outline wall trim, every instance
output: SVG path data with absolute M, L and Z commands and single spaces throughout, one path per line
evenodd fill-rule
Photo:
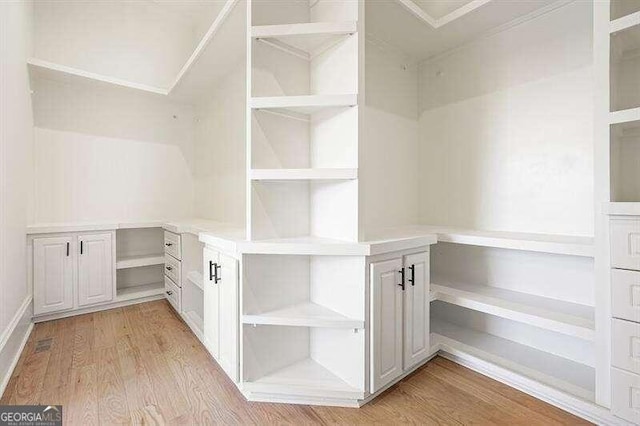
M 32 295 L 28 295 L 12 319 L 4 333 L 0 338 L 0 362 L 6 356 L 12 360 L 6 369 L 4 374 L 0 379 L 0 395 L 4 394 L 6 388 L 33 329 L 34 324 L 31 318 Z M 21 339 L 15 354 L 5 354 L 5 350 L 11 349 L 11 345 L 7 344 L 12 340 L 16 340 Z M 19 325 L 25 323 L 29 324 L 22 336 L 16 334 Z

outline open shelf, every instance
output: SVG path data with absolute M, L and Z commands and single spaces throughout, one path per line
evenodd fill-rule
M 308 396 L 360 399 L 364 398 L 364 392 L 353 387 L 312 359 L 307 358 L 273 372 L 253 381 L 243 382 L 243 389 L 251 392 Z
M 316 23 L 307 23 L 276 25 L 252 26 L 252 38 L 260 40 L 265 40 L 284 50 L 288 50 L 297 56 L 305 57 L 309 59 L 323 50 L 328 46 L 340 40 L 344 36 L 353 34 L 357 32 L 357 22 L 318 22 Z
M 311 114 L 327 108 L 353 107 L 357 105 L 357 95 L 353 94 L 345 94 L 343 95 L 319 95 L 287 96 L 253 97 L 250 101 L 250 105 L 252 109 L 267 109 L 276 111 L 281 110 L 301 114 Z
M 242 319 L 245 324 L 277 325 L 292 326 L 315 327 L 342 328 L 347 328 L 360 329 L 364 328 L 364 321 L 357 320 L 349 318 L 325 307 L 314 303 L 303 303 L 258 314 L 253 314 L 243 315 Z
M 611 202 L 606 204 L 605 209 L 605 213 L 611 215 L 636 216 L 640 216 L 640 202 Z
M 635 107 L 637 108 L 633 108 L 612 112 L 610 114 L 610 124 L 619 124 L 639 122 L 640 120 L 640 107 Z
M 640 12 L 636 12 L 611 21 L 610 26 L 610 33 L 612 34 L 629 29 L 635 26 L 640 26 Z
M 431 284 L 432 293 L 435 299 L 459 306 L 553 331 L 591 341 L 595 339 L 594 309 L 592 307 L 566 302 L 488 286 L 453 283 Z
M 201 272 L 197 271 L 192 271 L 187 274 L 187 280 L 201 290 L 204 291 L 203 282 L 203 276 Z
M 432 344 L 445 352 L 462 357 L 469 356 L 481 359 L 512 371 L 544 384 L 572 394 L 589 401 L 593 401 L 595 397 L 595 371 L 592 367 L 582 364 L 502 338 L 462 327 L 432 318 L 431 326 L 432 334 Z
M 326 168 L 323 169 L 316 168 L 312 169 L 254 169 L 250 170 L 250 179 L 253 180 L 347 180 L 358 179 L 358 169 L 342 168 L 334 168 L 336 169 Z
M 153 283 L 117 289 L 116 299 L 118 302 L 123 301 L 142 298 L 153 296 L 162 295 L 164 292 L 164 282 L 156 282 L 158 283 Z
M 164 264 L 164 254 L 156 254 L 152 255 L 139 255 L 123 257 L 117 259 L 116 265 L 116 269 L 123 269 L 156 265 Z

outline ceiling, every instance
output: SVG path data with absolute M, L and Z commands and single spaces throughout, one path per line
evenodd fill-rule
M 569 0 L 409 0 L 375 0 L 366 2 L 366 31 L 367 35 L 394 47 L 416 60 L 424 60 L 457 47 L 514 21 L 535 13 L 561 6 L 571 1 Z

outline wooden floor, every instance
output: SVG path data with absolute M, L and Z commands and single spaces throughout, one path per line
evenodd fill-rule
M 403 423 L 426 424 L 541 424 L 587 424 L 580 419 L 506 386 L 442 358 L 437 358 L 361 409 L 319 407 L 247 402 L 208 354 L 205 349 L 164 300 L 43 323 L 36 325 L 5 392 L 0 400 L 0 404 L 63 404 L 64 424 L 84 425 L 97 424 L 336 424 L 394 424 Z

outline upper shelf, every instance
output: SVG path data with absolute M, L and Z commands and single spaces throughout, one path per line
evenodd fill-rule
M 322 22 L 318 23 L 309 23 L 278 25 L 274 25 L 252 26 L 252 38 L 259 40 L 266 40 L 272 43 L 277 47 L 289 50 L 296 55 L 310 58 L 322 51 L 346 35 L 350 35 L 357 32 L 357 22 Z
M 182 102 L 197 102 L 204 94 L 209 93 L 219 79 L 225 76 L 241 61 L 245 54 L 245 41 L 244 33 L 246 26 L 246 14 L 244 8 L 236 6 L 240 0 L 228 0 L 196 48 L 178 74 L 171 86 L 167 88 L 160 88 L 132 82 L 34 58 L 26 60 L 33 77 L 72 83 L 94 84 L 99 86 L 114 87 L 165 97 Z
M 610 114 L 610 124 L 622 124 L 638 122 L 640 121 L 640 107 L 635 107 L 637 108 L 633 108 L 612 112 Z
M 631 28 L 635 26 L 640 26 L 640 12 L 636 12 L 614 20 L 610 22 L 610 33 L 613 34 Z
M 250 104 L 252 109 L 282 110 L 300 114 L 312 114 L 326 108 L 347 107 L 356 106 L 358 102 L 357 95 L 353 94 L 348 94 L 344 95 L 316 95 L 294 96 L 256 97 L 251 98 Z
M 348 180 L 357 179 L 358 175 L 358 170 L 349 168 L 337 168 L 317 169 L 252 169 L 249 174 L 251 180 L 276 180 L 280 181 L 285 180 Z
M 349 318 L 325 307 L 314 303 L 302 303 L 300 304 L 259 314 L 246 314 L 241 317 L 244 324 L 274 325 L 312 327 L 345 328 L 359 329 L 364 328 L 364 321 Z

